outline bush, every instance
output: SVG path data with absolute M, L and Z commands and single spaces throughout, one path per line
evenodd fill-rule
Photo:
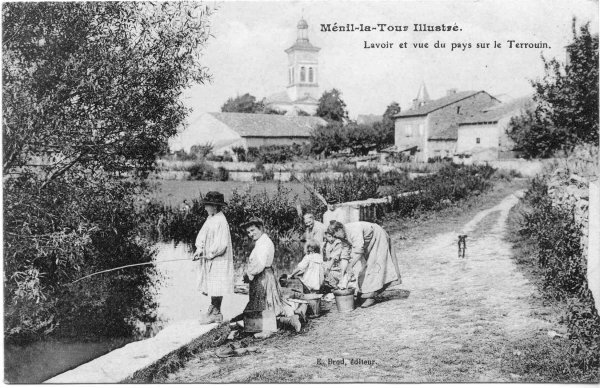
M 151 243 L 144 239 L 140 230 L 141 220 L 135 208 L 132 196 L 128 193 L 134 182 L 107 182 L 92 189 L 83 182 L 59 179 L 41 189 L 31 182 L 17 180 L 5 183 L 4 287 L 5 325 L 5 337 L 7 341 L 26 341 L 50 335 L 62 337 L 96 337 L 127 336 L 132 334 L 134 321 L 152 322 L 155 318 L 153 314 L 154 301 L 150 292 L 152 267 L 134 267 L 129 270 L 95 277 L 70 285 L 70 282 L 90 273 L 123 265 L 147 262 L 152 259 Z
M 574 209 L 570 207 L 553 205 L 548 193 L 548 186 L 544 178 L 537 178 L 531 181 L 530 187 L 524 200 L 532 209 L 524 214 L 520 231 L 520 235 L 534 246 L 535 255 L 532 259 L 543 269 L 545 290 L 550 297 L 560 300 L 566 300 L 568 305 L 567 320 L 571 343 L 570 365 L 585 372 L 596 371 L 600 363 L 600 318 L 594 306 L 594 301 L 587 284 L 585 257 L 580 244 L 582 231 L 574 219 Z
M 351 123 L 347 125 L 336 122 L 332 122 L 325 127 L 317 128 L 311 132 L 311 151 L 315 154 L 322 154 L 326 157 L 334 153 L 349 149 L 353 155 L 364 156 L 371 150 L 380 150 L 393 144 L 393 136 L 390 143 L 390 133 L 389 128 L 379 124 L 375 125 L 370 125 Z
M 197 162 L 187 168 L 187 171 L 190 173 L 189 180 L 222 181 L 227 181 L 229 178 L 229 171 L 222 167 L 215 168 L 208 164 L 204 162 Z
M 412 216 L 418 211 L 437 210 L 468 197 L 485 191 L 492 187 L 491 178 L 495 170 L 488 165 L 480 166 L 470 166 L 449 164 L 440 168 L 438 172 L 434 174 L 400 182 L 396 187 L 396 192 L 408 192 L 419 191 L 419 194 L 402 197 L 396 197 L 392 200 L 391 209 L 402 216 Z

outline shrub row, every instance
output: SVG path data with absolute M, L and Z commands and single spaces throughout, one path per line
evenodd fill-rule
M 252 244 L 245 231 L 239 226 L 252 216 L 258 216 L 264 220 L 267 234 L 271 237 L 276 247 L 276 262 L 272 265 L 283 267 L 300 259 L 302 255 L 301 235 L 302 231 L 302 223 L 296 209 L 298 201 L 297 195 L 291 195 L 289 190 L 280 184 L 274 194 L 268 196 L 267 192 L 252 195 L 250 191 L 242 192 L 234 191 L 226 206 L 223 210 L 230 226 L 234 252 L 234 256 L 237 266 L 246 261 L 251 249 Z M 201 198 L 191 200 L 190 209 L 177 209 L 170 206 L 157 203 L 149 203 L 144 210 L 144 227 L 147 235 L 154 240 L 183 242 L 193 246 L 197 234 L 206 219 L 206 215 Z
M 543 269 L 545 290 L 550 297 L 566 301 L 568 306 L 567 319 L 570 341 L 570 364 L 583 371 L 596 373 L 600 363 L 600 317 L 594 306 L 594 301 L 588 286 L 586 274 L 587 263 L 580 243 L 582 231 L 574 220 L 574 208 L 565 206 L 554 206 L 548 194 L 548 186 L 544 178 L 532 179 L 529 190 L 524 200 L 531 210 L 524 213 L 521 228 L 519 232 L 521 236 L 531 242 L 535 253 L 532 259 Z
M 250 147 L 247 149 L 241 146 L 232 148 L 233 152 L 237 155 L 239 162 L 255 162 L 259 161 L 263 163 L 285 163 L 296 158 L 304 158 L 311 155 L 310 149 L 307 144 L 297 144 L 295 143 L 291 145 L 267 145 L 256 147 Z
M 187 168 L 187 171 L 190 172 L 190 180 L 220 181 L 227 181 L 229 178 L 229 172 L 223 167 L 215 168 L 208 164 L 202 161 L 193 164 Z

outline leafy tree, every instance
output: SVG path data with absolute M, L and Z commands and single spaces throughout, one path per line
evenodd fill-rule
M 393 116 L 401 112 L 401 108 L 399 104 L 398 103 L 394 101 L 389 104 L 386 109 L 383 115 L 383 120 L 388 120 L 393 122 L 394 120 Z
M 311 131 L 311 139 L 310 144 L 312 153 L 317 154 L 322 154 L 326 157 L 334 152 L 338 152 L 346 147 L 346 141 L 344 133 L 344 128 L 340 122 L 331 122 L 324 127 L 316 128 Z
M 535 109 L 528 109 L 520 115 L 512 118 L 509 123 L 509 135 L 515 142 L 516 148 L 524 157 L 531 158 L 539 157 L 544 158 L 553 156 L 554 152 L 561 149 L 568 141 L 567 132 L 552 125 L 549 121 L 544 118 L 539 116 L 541 112 Z
M 247 93 L 243 95 L 233 98 L 229 98 L 221 108 L 222 112 L 252 113 L 262 113 L 265 109 L 263 101 L 257 101 L 256 97 Z
M 140 233 L 141 220 L 136 199 L 147 190 L 141 179 L 154 169 L 156 157 L 166 149 L 167 140 L 182 126 L 188 112 L 179 96 L 193 83 L 203 83 L 209 75 L 200 62 L 200 50 L 208 38 L 207 19 L 211 10 L 197 3 L 93 2 L 49 3 L 3 3 L 2 57 L 3 95 L 4 251 L 6 338 L 48 334 L 57 330 L 61 334 L 126 335 L 134 319 L 149 320 L 148 307 L 152 302 L 148 292 L 150 272 L 143 267 L 69 287 L 69 282 L 88 273 L 121 265 L 144 262 L 151 258 L 151 246 Z
M 328 121 L 342 122 L 346 119 L 348 119 L 348 114 L 345 102 L 341 98 L 341 92 L 334 88 L 330 91 L 325 91 L 319 100 L 316 116 L 321 117 Z
M 547 60 L 543 57 L 545 72 L 543 79 L 532 81 L 535 93 L 533 98 L 537 105 L 535 111 L 526 113 L 523 117 L 512 120 L 508 133 L 527 157 L 539 157 L 548 156 L 559 150 L 569 152 L 579 143 L 598 144 L 598 104 L 598 35 L 590 35 L 589 23 L 580 27 L 577 34 L 576 20 L 573 19 L 573 41 L 567 48 L 569 59 L 568 63 L 563 65 L 555 59 Z

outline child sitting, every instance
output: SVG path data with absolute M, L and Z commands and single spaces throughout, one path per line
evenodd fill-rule
M 283 275 L 279 278 L 283 309 L 283 315 L 276 318 L 278 322 L 281 326 L 284 326 L 292 327 L 296 332 L 300 332 L 302 327 L 302 323 L 306 321 L 307 304 L 301 302 L 302 294 L 294 289 L 288 287 L 287 277 Z
M 303 274 L 300 279 L 309 292 L 316 292 L 320 290 L 324 281 L 323 257 L 320 253 L 320 245 L 317 241 L 310 239 L 305 246 L 305 255 L 294 271 L 289 277 L 293 277 L 301 273 Z

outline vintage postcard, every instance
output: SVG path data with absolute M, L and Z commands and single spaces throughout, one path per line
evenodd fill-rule
M 599 383 L 600 355 L 600 211 L 598 97 L 598 1 L 587 0 L 406 0 L 402 1 L 2 2 L 2 54 L 4 383 L 463 383 Z

